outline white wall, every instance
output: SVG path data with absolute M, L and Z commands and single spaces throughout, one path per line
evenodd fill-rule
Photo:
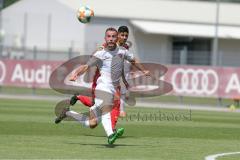
M 169 36 L 165 35 L 156 35 L 146 34 L 138 30 L 136 30 L 134 35 L 136 40 L 137 48 L 138 53 L 141 60 L 152 62 L 162 63 L 166 64 L 171 63 L 171 54 L 172 48 L 171 43 L 171 39 Z
M 221 39 L 220 41 L 219 39 L 219 50 L 220 58 L 223 60 L 220 60 L 220 64 L 222 64 L 224 66 L 234 66 L 239 67 L 240 65 L 240 40 Z
M 87 2 L 84 0 L 57 0 L 60 2 L 72 8 L 76 9 L 76 6 L 83 4 L 87 4 L 91 6 L 94 10 L 97 16 L 115 18 L 122 18 L 144 20 L 144 19 L 149 20 L 182 22 L 205 23 L 209 23 L 214 24 L 216 19 L 216 2 L 201 1 L 181 0 L 121 0 L 121 4 L 128 4 L 126 5 L 120 5 L 114 1 L 110 0 L 88 0 Z M 238 21 L 240 13 L 240 4 L 236 3 L 225 3 L 220 4 L 220 24 L 235 25 L 240 25 L 240 21 Z
M 84 40 L 84 26 L 81 26 L 76 17 L 76 12 L 73 10 L 55 0 L 22 0 L 18 2 L 7 8 L 2 11 L 3 17 L 3 28 L 6 32 L 5 45 L 10 46 L 14 45 L 16 38 L 14 37 L 20 37 L 20 39 L 24 39 L 25 34 L 26 36 L 26 47 L 31 48 L 36 45 L 40 48 L 47 49 L 48 45 L 50 44 L 51 49 L 61 49 L 66 50 L 72 46 L 76 49 L 74 50 L 79 50 L 83 48 Z M 51 26 L 50 43 L 48 43 L 48 16 L 51 15 Z M 26 27 L 27 31 L 24 35 L 24 14 L 27 14 L 27 23 Z M 24 45 L 21 41 L 19 45 Z
M 47 39 L 48 27 L 48 17 L 50 13 L 52 18 L 51 33 L 51 49 L 56 49 L 67 50 L 71 46 L 82 54 L 91 54 L 96 48 L 98 44 L 102 44 L 104 41 L 104 35 L 106 28 L 112 26 L 117 28 L 121 25 L 125 25 L 129 26 L 130 32 L 129 40 L 133 43 L 132 51 L 142 60 L 167 64 L 171 63 L 172 48 L 171 43 L 171 38 L 169 35 L 153 34 L 147 34 L 133 27 L 129 22 L 132 18 L 141 19 L 151 19 L 150 14 L 142 15 L 142 10 L 138 8 L 123 9 L 117 5 L 118 9 L 117 11 L 115 7 L 111 8 L 105 6 L 103 2 L 98 0 L 91 0 L 89 3 L 97 4 L 102 3 L 100 6 L 93 4 L 96 17 L 88 24 L 81 24 L 76 17 L 76 9 L 78 5 L 69 6 L 68 4 L 74 1 L 77 4 L 78 0 L 71 0 L 67 1 L 63 0 L 22 0 L 2 10 L 3 22 L 3 28 L 5 31 L 5 37 L 4 44 L 8 46 L 14 45 L 18 47 L 22 46 L 22 40 L 24 36 L 24 14 L 28 13 L 26 40 L 26 46 L 32 48 L 36 45 L 40 48 L 47 49 L 48 45 Z M 137 3 L 142 7 L 151 6 L 151 11 L 156 19 L 161 20 L 186 21 L 205 23 L 209 23 L 214 20 L 215 4 L 206 2 L 200 4 L 200 2 L 182 2 L 158 1 L 152 0 L 148 2 L 141 0 L 132 0 L 127 7 Z M 219 50 L 222 54 L 222 65 L 233 66 L 239 66 L 240 56 L 240 40 L 222 39 L 219 42 Z M 239 19 L 239 12 L 240 4 L 235 5 L 225 3 L 220 6 L 221 10 L 220 17 L 220 23 L 239 25 L 240 23 L 235 20 Z M 207 8 L 206 12 L 199 12 Z M 107 7 L 111 10 L 103 10 Z M 108 2 L 110 0 L 104 0 L 104 2 Z M 204 16 L 204 14 L 209 14 L 209 16 Z M 185 10 L 181 9 L 184 5 Z M 133 13 L 129 13 L 129 11 L 134 11 Z M 203 15 L 200 17 L 197 15 Z

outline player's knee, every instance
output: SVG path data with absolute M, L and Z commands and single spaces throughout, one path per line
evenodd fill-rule
M 89 123 L 90 128 L 92 128 L 92 129 L 96 127 L 98 125 L 97 120 L 90 120 Z
M 98 125 L 96 124 L 90 124 L 90 128 L 93 129 Z

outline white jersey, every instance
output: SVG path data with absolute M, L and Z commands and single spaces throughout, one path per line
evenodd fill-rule
M 117 47 L 114 51 L 110 51 L 106 49 L 102 49 L 102 50 L 96 52 L 93 56 L 93 58 L 97 58 L 99 62 L 96 64 L 98 67 L 100 71 L 100 76 L 97 81 L 97 86 L 101 85 L 100 84 L 104 86 L 112 86 L 114 87 L 119 86 L 119 82 L 122 75 L 122 73 L 124 65 L 124 59 L 128 61 L 132 61 L 134 59 L 133 54 L 123 47 Z M 90 64 L 92 63 L 87 63 Z
M 130 62 L 126 61 L 124 61 L 124 76 L 127 82 L 129 79 L 129 74 L 131 67 L 132 64 Z M 127 90 L 126 86 L 123 82 L 122 80 L 121 85 L 121 94 L 126 94 Z

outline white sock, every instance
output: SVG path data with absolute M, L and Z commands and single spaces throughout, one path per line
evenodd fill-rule
M 102 124 L 107 135 L 107 136 L 111 136 L 109 135 L 113 134 L 113 132 L 111 120 L 111 115 L 109 111 L 108 113 L 104 114 L 103 113 L 101 120 L 102 118 Z
M 92 111 L 93 111 L 96 117 L 98 122 L 102 121 L 102 124 L 105 131 L 108 137 L 109 136 L 112 134 L 113 134 L 113 132 L 111 120 L 111 116 L 110 112 L 106 113 L 103 114 L 100 108 L 101 108 L 101 106 L 103 102 L 103 100 L 97 99 L 95 99 L 95 104 L 89 109 Z
M 126 95 L 125 94 L 121 94 L 120 105 L 120 110 L 122 113 L 125 109 L 125 99 Z
M 73 118 L 84 126 L 87 127 L 89 127 L 89 120 L 88 116 L 84 115 L 85 114 L 80 114 L 74 111 L 68 111 L 67 110 L 66 115 Z

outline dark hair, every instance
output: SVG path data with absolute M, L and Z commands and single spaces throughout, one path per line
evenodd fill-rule
M 125 32 L 129 33 L 129 30 L 127 26 L 121 26 L 118 28 L 118 32 Z
M 117 30 L 115 28 L 111 27 L 110 27 L 106 29 L 105 33 L 106 35 L 106 32 L 110 31 L 114 31 L 117 32 Z

